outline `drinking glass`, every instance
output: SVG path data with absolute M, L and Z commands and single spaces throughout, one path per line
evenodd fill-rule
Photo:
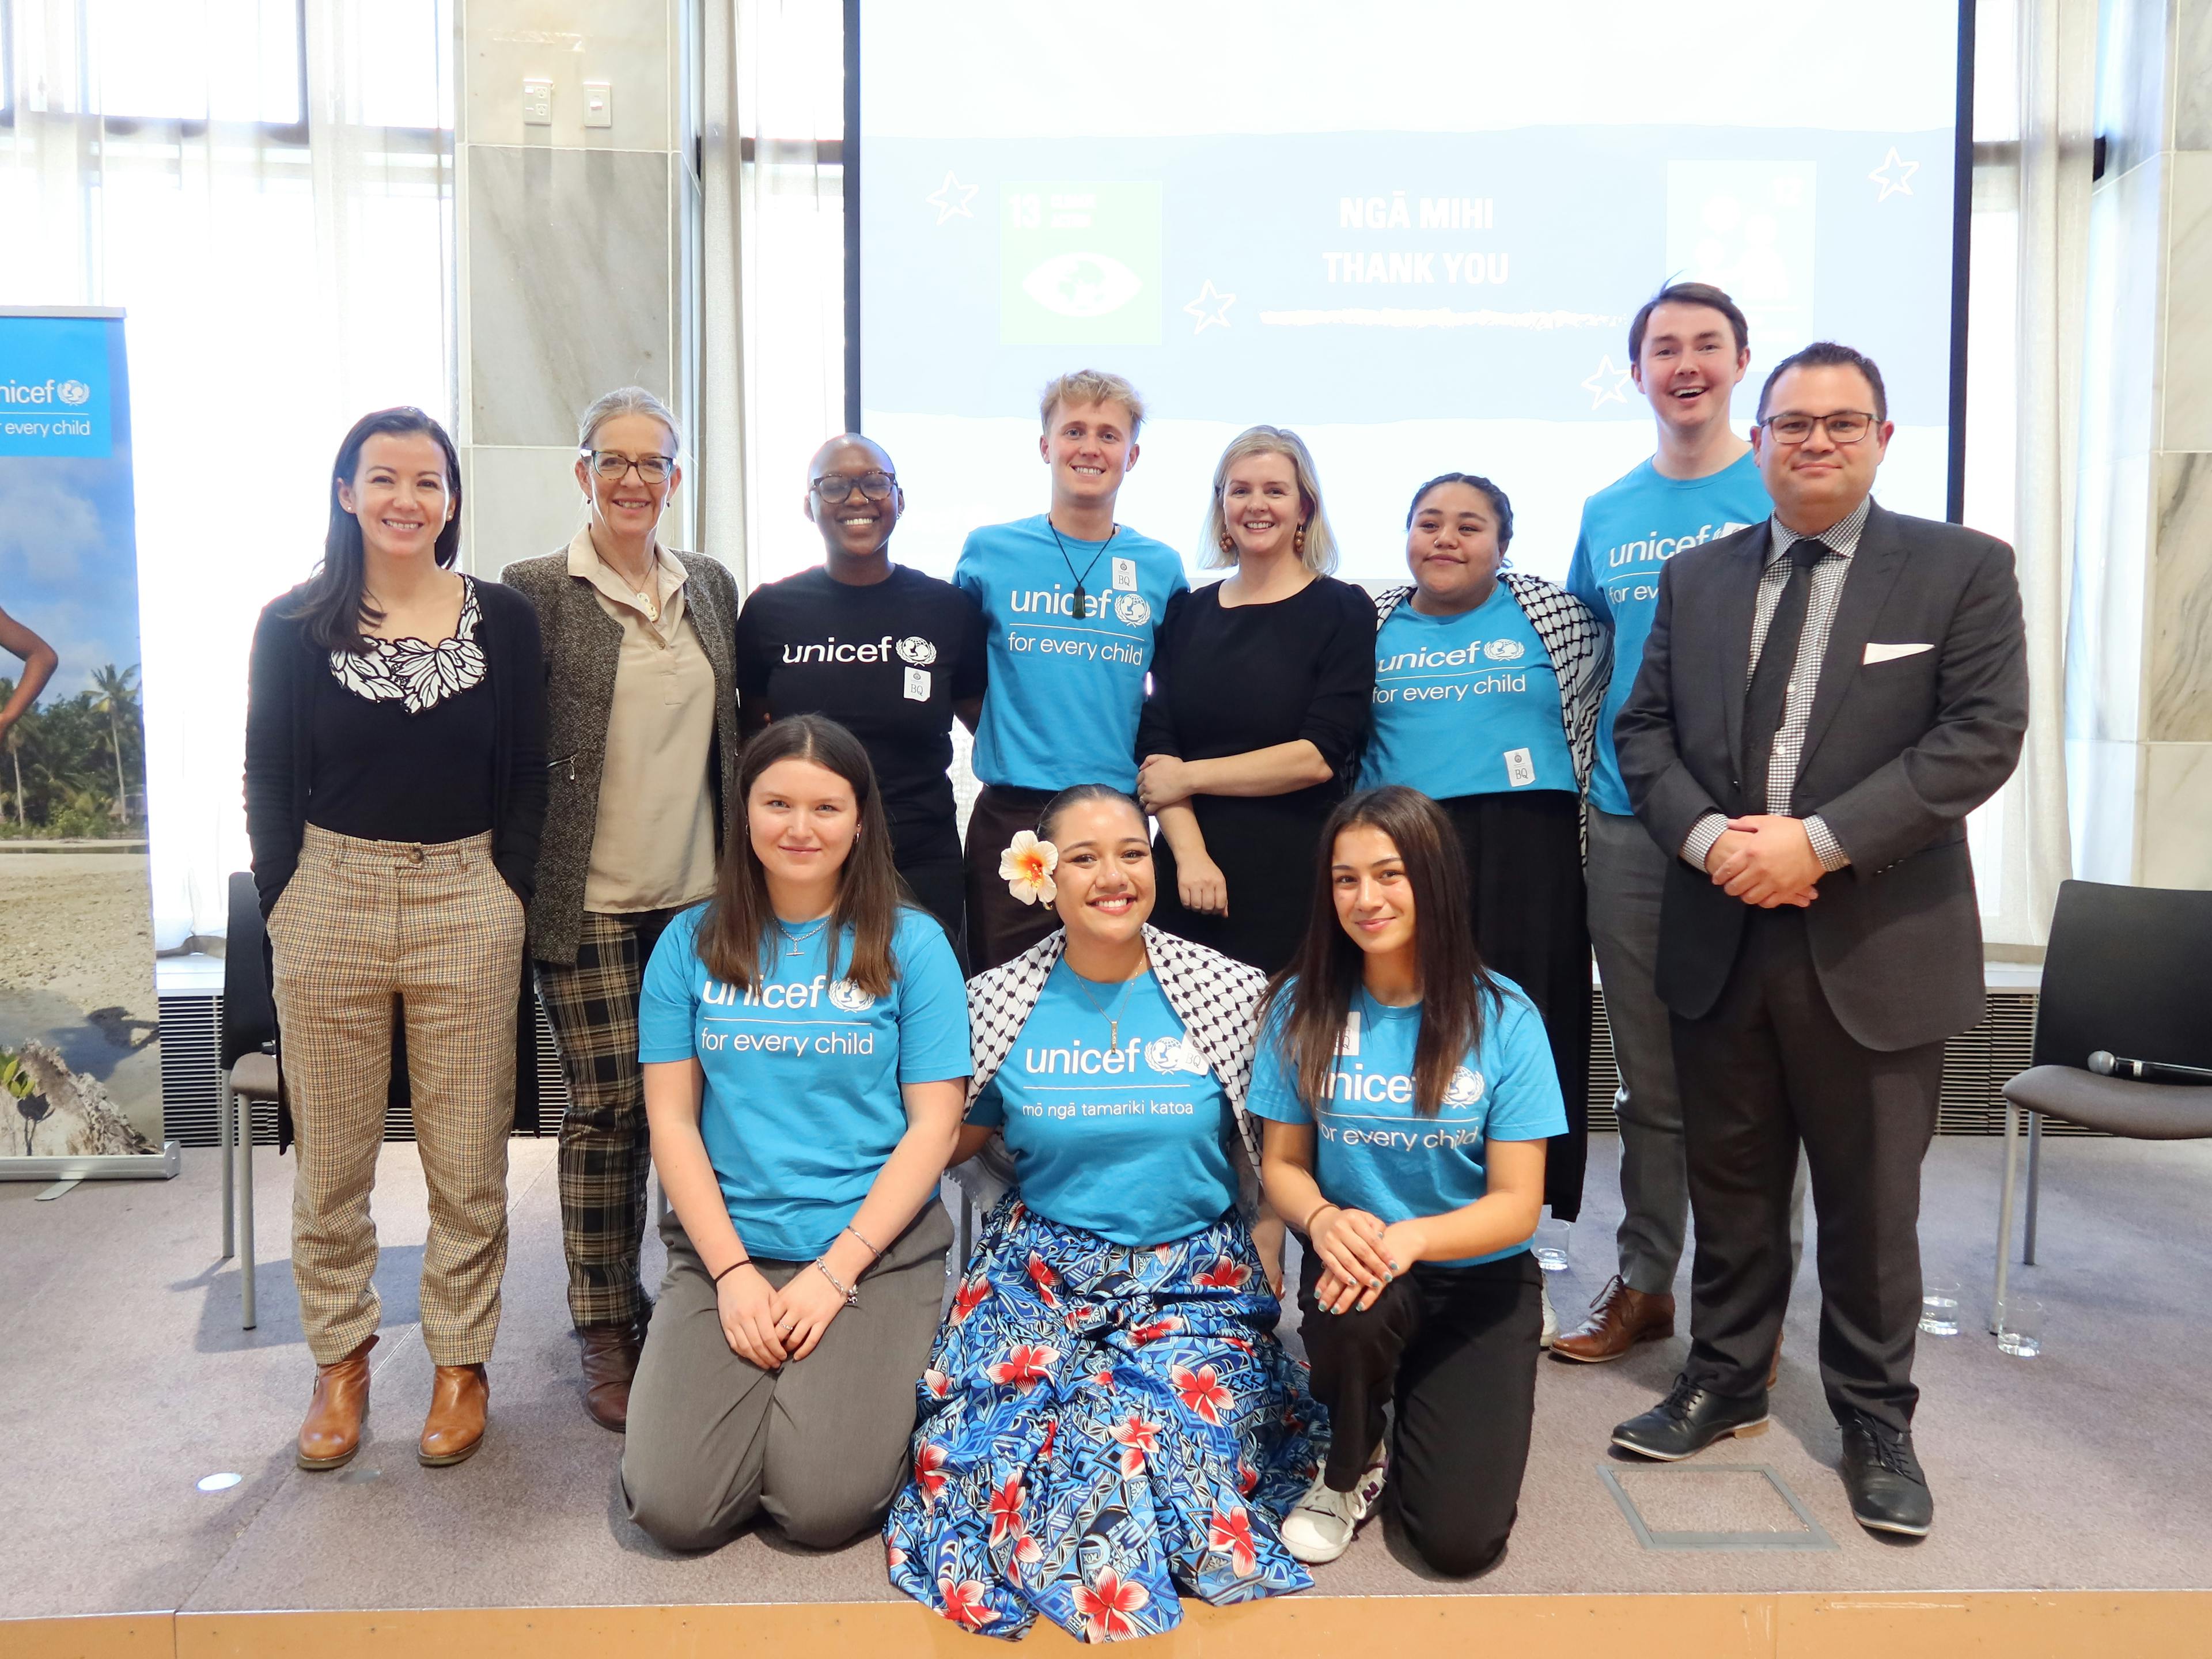
M 1568 1267 L 1571 1224 L 1547 1217 L 1539 1223 L 1532 1243 L 1533 1253 L 1540 1268 L 1547 1273 L 1565 1272 Z
M 2001 1352 L 2014 1358 L 2027 1358 L 2039 1355 L 2045 1310 L 2042 1303 L 2033 1298 L 2014 1297 L 2008 1299 L 2002 1310 L 1998 1319 L 1997 1346 Z
M 1923 1284 L 1923 1307 L 1917 1327 L 1922 1333 L 1933 1336 L 1946 1337 L 1958 1335 L 1960 1329 L 1960 1287 L 1955 1281 L 1930 1279 Z

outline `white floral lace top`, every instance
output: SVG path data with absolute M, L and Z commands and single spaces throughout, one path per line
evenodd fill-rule
M 364 640 L 368 649 L 359 654 L 340 651 L 330 653 L 331 673 L 348 690 L 371 702 L 399 702 L 410 714 L 420 714 L 481 684 L 487 672 L 487 661 L 477 638 L 481 618 L 475 579 L 464 575 L 465 595 L 454 636 L 434 645 L 416 638 Z

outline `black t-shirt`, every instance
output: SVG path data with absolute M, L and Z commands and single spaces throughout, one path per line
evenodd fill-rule
M 438 844 L 474 836 L 494 827 L 495 755 L 498 721 L 495 689 L 487 678 L 419 712 L 410 712 L 397 701 L 371 702 L 325 673 L 315 688 L 313 716 L 313 769 L 305 819 L 319 827 L 356 838 Z
M 958 853 L 954 800 L 949 775 L 954 703 L 981 696 L 986 679 L 985 626 L 980 609 L 969 596 L 946 582 L 899 566 L 881 583 L 860 587 L 841 583 L 818 567 L 756 589 L 743 608 L 736 629 L 738 690 L 741 702 L 754 711 L 764 706 L 776 717 L 813 712 L 837 720 L 853 731 L 869 752 L 902 860 Z

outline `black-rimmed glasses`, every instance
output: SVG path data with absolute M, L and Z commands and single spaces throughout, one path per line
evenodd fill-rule
M 855 476 L 826 474 L 811 481 L 810 487 L 825 501 L 834 504 L 845 501 L 856 488 L 866 499 L 881 501 L 889 499 L 896 483 L 895 475 L 880 471 L 873 471 Z
M 619 482 L 634 466 L 642 480 L 649 483 L 659 483 L 667 481 L 676 464 L 674 458 L 656 454 L 632 458 L 615 452 L 594 451 L 587 453 L 592 470 L 600 479 L 611 483 Z
M 1863 440 L 1876 422 L 1869 412 L 1844 410 L 1818 416 L 1790 412 L 1768 416 L 1760 422 L 1778 441 L 1793 446 L 1808 440 L 1816 426 L 1823 428 L 1832 443 L 1849 446 Z

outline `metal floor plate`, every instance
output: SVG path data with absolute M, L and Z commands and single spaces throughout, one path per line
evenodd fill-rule
M 1784 1550 L 1832 1550 L 1838 1547 L 1801 1500 L 1771 1468 L 1764 1465 L 1686 1465 L 1598 1466 L 1599 1474 L 1643 1547 L 1648 1550 L 1722 1552 Z

